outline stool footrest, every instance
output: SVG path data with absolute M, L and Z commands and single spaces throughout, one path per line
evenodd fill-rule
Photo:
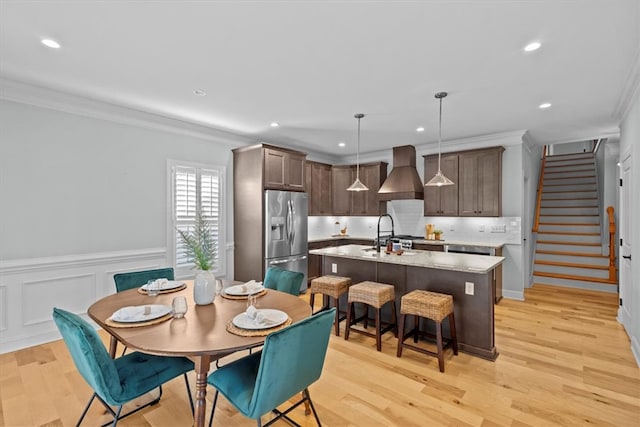
M 369 332 L 366 330 L 359 329 L 349 326 L 350 332 L 354 332 L 367 336 L 374 338 L 376 338 L 376 333 Z M 384 327 L 381 327 L 380 333 L 383 334 L 389 331 L 394 329 L 395 325 L 393 323 L 389 323 L 384 325 Z
M 334 307 L 326 306 L 325 306 L 320 309 L 314 312 L 312 310 L 312 315 L 314 315 L 328 310 Z M 346 312 L 342 311 L 338 311 L 339 315 L 339 321 L 342 321 L 346 319 Z

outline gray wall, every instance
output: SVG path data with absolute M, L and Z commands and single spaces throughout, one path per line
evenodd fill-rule
M 0 222 L 0 259 L 7 260 L 165 247 L 167 243 L 167 159 L 227 166 L 231 175 L 231 146 L 185 135 L 124 124 L 7 101 L 0 101 L 2 136 L 0 144 L 0 191 L 2 203 Z M 232 236 L 229 231 L 232 221 L 227 221 L 227 235 Z M 232 201 L 230 189 L 228 203 Z

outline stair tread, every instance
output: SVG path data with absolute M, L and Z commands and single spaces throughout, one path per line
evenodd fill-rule
M 572 227 L 575 226 L 599 226 L 599 223 L 568 223 L 548 222 L 540 222 L 539 225 L 543 225 L 562 226 Z
M 567 193 L 586 192 L 596 192 L 596 190 L 594 189 L 592 190 L 572 190 L 552 191 L 545 191 L 543 190 L 542 194 L 554 194 Z
M 581 232 L 577 232 L 555 231 L 538 231 L 538 234 L 565 235 L 582 236 L 598 236 L 601 234 L 599 233 Z
M 579 175 L 581 176 L 562 177 L 558 177 L 544 178 L 544 180 L 563 180 L 572 179 L 591 178 L 595 178 L 595 175 Z
M 575 166 L 592 165 L 594 164 L 592 160 L 591 162 L 575 163 L 567 165 L 545 165 L 545 168 L 563 168 L 568 166 L 571 167 Z M 579 159 L 582 160 L 584 159 Z
M 537 243 L 546 244 L 570 245 L 579 246 L 601 246 L 601 244 L 599 243 L 590 243 L 576 242 L 558 241 L 538 240 Z
M 587 276 L 573 275 L 554 273 L 542 272 L 538 271 L 534 271 L 534 276 L 540 276 L 556 278 L 562 279 L 577 280 L 589 282 L 594 282 L 608 284 L 618 284 L 617 280 L 613 280 L 600 278 L 596 278 Z
M 565 267 L 579 268 L 599 270 L 608 270 L 610 266 L 598 266 L 590 264 L 575 263 L 560 261 L 536 260 L 533 264 L 545 265 L 549 265 Z
M 588 185 L 596 185 L 595 180 L 594 182 L 580 183 L 572 183 L 568 184 L 564 183 L 558 184 L 544 184 L 543 182 L 543 188 L 546 187 L 552 187 L 569 186 Z
M 577 200 L 597 200 L 597 197 L 587 197 L 567 198 L 544 198 L 544 197 L 540 199 L 543 201 L 558 201 Z
M 581 169 L 565 170 L 551 171 L 547 171 L 545 167 L 544 175 L 553 174 L 566 174 L 570 173 L 587 172 L 592 172 L 594 168 Z M 566 168 L 567 166 L 568 165 L 565 165 L 561 166 L 557 166 L 557 168 Z
M 560 157 L 573 156 L 577 156 L 574 158 L 578 159 L 593 158 L 594 156 L 592 152 L 587 153 L 583 152 L 582 153 L 578 152 L 579 153 L 572 153 L 560 154 L 550 155 L 546 156 L 547 161 L 553 161 L 557 158 Z
M 608 258 L 607 255 L 588 253 L 583 252 L 563 251 L 538 250 L 535 250 L 536 253 L 552 255 L 573 256 L 589 257 L 594 258 Z
M 569 217 L 588 217 L 586 216 L 595 217 L 599 217 L 599 214 L 542 214 L 541 212 L 540 216 L 550 216 Z

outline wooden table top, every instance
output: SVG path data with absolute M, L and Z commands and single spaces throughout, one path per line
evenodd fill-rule
M 90 306 L 87 314 L 110 334 L 129 347 L 150 354 L 173 356 L 195 356 L 204 355 L 219 356 L 251 347 L 264 341 L 266 337 L 243 337 L 229 333 L 225 326 L 238 314 L 246 311 L 246 301 L 226 299 L 217 295 L 213 304 L 198 307 L 193 300 L 193 281 L 186 281 L 187 288 L 178 292 L 163 294 L 153 297 L 141 294 L 135 289 L 109 295 Z M 114 312 L 123 307 L 150 304 L 171 305 L 173 298 L 180 295 L 185 296 L 189 307 L 185 317 L 181 319 L 174 318 L 154 325 L 129 328 L 111 327 L 104 323 Z M 289 294 L 269 289 L 266 294 L 258 299 L 258 308 L 271 308 L 284 311 L 296 322 L 311 315 L 310 305 L 299 298 Z

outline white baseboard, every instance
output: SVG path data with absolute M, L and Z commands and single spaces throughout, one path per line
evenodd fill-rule
M 0 354 L 52 341 L 61 338 L 52 319 L 52 308 L 59 307 L 86 317 L 86 312 L 89 306 L 102 297 L 115 293 L 114 274 L 122 272 L 159 268 L 168 266 L 166 248 L 147 248 L 147 249 L 78 255 L 4 261 L 0 265 Z
M 525 300 L 523 291 L 515 291 L 507 290 L 503 289 L 502 293 L 504 298 L 516 300 L 523 301 Z

